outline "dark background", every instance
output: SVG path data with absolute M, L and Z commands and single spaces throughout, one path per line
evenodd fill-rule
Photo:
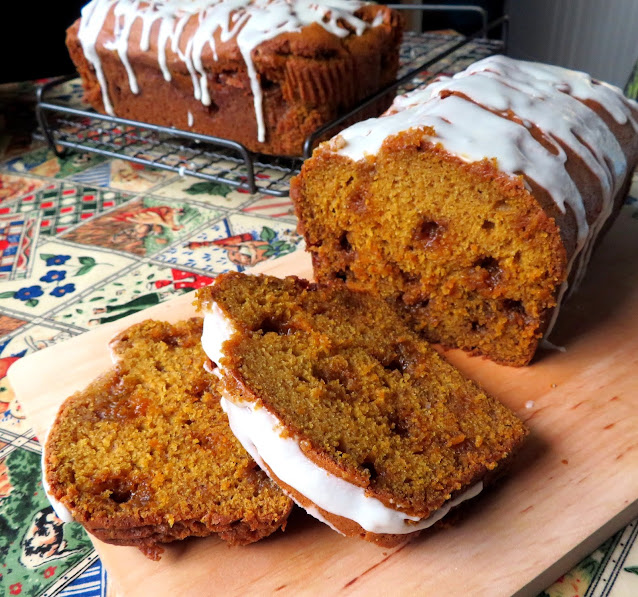
M 424 11 L 423 18 L 423 30 L 428 31 L 452 29 L 464 35 L 468 35 L 478 30 L 482 24 L 479 13 L 456 11 L 449 11 Z M 472 5 L 480 7 L 486 10 L 488 14 L 488 23 L 504 15 L 506 0 L 421 0 L 421 5 L 439 5 L 443 4 L 451 6 L 458 5 Z M 500 27 L 488 32 L 488 37 L 495 38 L 500 38 Z M 384 4 L 399 4 L 401 0 L 375 0 Z
M 73 73 L 74 68 L 66 50 L 65 41 L 65 31 L 80 15 L 81 9 L 89 0 L 46 0 L 42 2 L 34 2 L 30 0 L 13 0 L 2 5 L 2 32 L 0 39 L 0 83 L 30 80 Z

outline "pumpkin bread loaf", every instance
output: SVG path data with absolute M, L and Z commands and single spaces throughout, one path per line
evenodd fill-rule
M 219 407 L 218 377 L 203 369 L 207 360 L 201 348 L 202 319 L 193 319 L 173 324 L 149 320 L 124 331 L 111 344 L 117 362 L 113 369 L 64 402 L 48 436 L 44 456 L 45 482 L 50 499 L 61 516 L 80 522 L 89 532 L 107 543 L 138 546 L 149 558 L 157 559 L 163 550 L 161 544 L 192 536 L 218 535 L 230 544 L 248 544 L 270 534 L 285 524 L 292 503 L 255 464 L 230 431 L 226 416 Z
M 301 155 L 304 139 L 322 125 L 330 122 L 396 79 L 403 22 L 398 13 L 386 7 L 356 0 L 316 0 L 210 0 L 199 3 L 185 0 L 145 0 L 137 3 L 124 0 L 91 0 L 83 10 L 81 18 L 67 31 L 67 45 L 72 59 L 82 78 L 86 100 L 99 112 L 238 141 L 251 151 L 277 155 Z M 390 93 L 359 115 L 359 119 L 379 114 L 392 103 Z
M 614 87 L 567 69 L 493 56 L 471 66 L 465 71 L 398 98 L 384 116 L 356 124 L 317 148 L 292 184 L 291 192 L 318 282 L 343 282 L 351 288 L 368 290 L 400 307 L 416 329 L 423 331 L 429 340 L 485 356 L 503 364 L 524 365 L 530 361 L 541 338 L 549 333 L 568 288 L 574 289 L 582 278 L 595 244 L 613 220 L 625 198 L 638 160 L 638 106 Z
M 476 495 L 494 473 L 502 470 L 527 433 L 522 423 L 512 412 L 464 377 L 409 328 L 392 307 L 378 298 L 340 286 L 321 287 L 293 277 L 282 279 L 233 273 L 219 276 L 213 285 L 198 290 L 198 304 L 205 313 L 203 348 L 223 374 L 222 404 L 234 433 L 272 479 L 310 513 L 346 536 L 360 537 L 384 546 L 395 545 L 441 519 L 453 506 Z

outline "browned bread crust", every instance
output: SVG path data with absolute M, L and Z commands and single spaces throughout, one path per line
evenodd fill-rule
M 225 415 L 219 407 L 218 378 L 203 369 L 206 358 L 200 346 L 201 318 L 172 324 L 149 320 L 126 330 L 117 336 L 111 347 L 119 359 L 116 367 L 67 400 L 62 406 L 48 437 L 45 453 L 45 472 L 50 494 L 70 511 L 74 519 L 99 539 L 112 544 L 136 546 L 155 560 L 162 551 L 162 544 L 192 536 L 218 535 L 232 545 L 250 544 L 283 526 L 293 504 L 256 465 L 230 432 Z
M 96 49 L 102 64 L 110 98 L 117 116 L 196 132 L 238 141 L 254 152 L 276 155 L 301 155 L 304 139 L 317 128 L 349 110 L 363 99 L 395 80 L 397 71 L 403 23 L 398 13 L 383 6 L 365 5 L 355 14 L 370 23 L 382 12 L 382 24 L 366 30 L 360 35 L 352 34 L 340 39 L 317 24 L 306 26 L 298 33 L 285 33 L 263 43 L 254 50 L 252 55 L 263 92 L 263 108 L 266 130 L 265 142 L 258 142 L 255 111 L 248 73 L 235 39 L 224 42 L 215 36 L 217 60 L 213 57 L 211 48 L 207 45 L 202 56 L 212 103 L 208 107 L 194 97 L 191 75 L 183 61 L 168 47 L 167 64 L 173 79 L 169 82 L 165 81 L 157 61 L 157 27 L 152 31 L 149 51 L 140 50 L 141 23 L 137 20 L 131 31 L 127 55 L 138 80 L 140 93 L 131 93 L 127 72 L 116 51 L 105 48 L 104 43 L 112 37 L 115 19 L 110 12 L 98 40 Z M 92 65 L 88 62 L 78 37 L 80 19 L 67 30 L 67 47 L 84 85 L 86 101 L 99 112 L 105 112 L 101 88 Z M 357 116 L 361 119 L 380 114 L 392 101 L 391 93 Z M 188 22 L 180 39 L 184 47 L 198 25 L 194 17 Z

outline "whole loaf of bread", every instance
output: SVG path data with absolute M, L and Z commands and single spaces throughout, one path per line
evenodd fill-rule
M 237 0 L 93 0 L 83 8 L 81 17 L 67 30 L 67 46 L 84 84 L 86 101 L 100 112 L 238 141 L 254 152 L 279 155 L 301 155 L 305 137 L 396 79 L 402 30 L 400 15 L 386 7 L 354 0 Z M 358 117 L 365 118 L 382 113 L 393 99 L 387 94 Z
M 292 185 L 291 193 L 319 282 L 342 281 L 351 287 L 368 290 L 396 303 L 430 340 L 485 356 L 503 364 L 522 365 L 529 363 L 542 337 L 551 329 L 566 291 L 579 285 L 596 242 L 614 219 L 627 193 L 638 158 L 638 104 L 624 97 L 619 89 L 580 73 L 557 67 L 496 56 L 484 59 L 451 78 L 443 78 L 422 89 L 397 98 L 384 116 L 356 124 L 317 148 Z

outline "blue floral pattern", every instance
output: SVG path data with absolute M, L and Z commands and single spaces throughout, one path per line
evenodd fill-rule
M 46 266 L 49 267 L 55 265 L 61 265 L 70 259 L 70 255 L 47 255 L 45 259 Z
M 22 301 L 27 301 L 41 296 L 45 293 L 39 285 L 33 285 L 31 286 L 22 288 L 15 292 L 14 297 L 15 298 Z
M 62 270 L 51 270 L 45 274 L 47 275 L 40 277 L 40 281 L 45 283 L 58 282 L 64 280 L 66 277 L 66 272 Z
M 61 297 L 65 295 L 75 291 L 75 284 L 71 283 L 64 284 L 66 285 L 55 287 L 49 294 L 56 297 Z

